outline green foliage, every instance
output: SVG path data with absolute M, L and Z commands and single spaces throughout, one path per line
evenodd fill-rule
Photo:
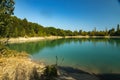
M 0 14 L 7 14 L 12 15 L 14 10 L 14 3 L 15 5 L 14 0 L 0 0 Z
M 88 32 L 80 30 L 79 33 L 76 29 L 76 31 L 65 30 L 61 29 L 57 29 L 53 27 L 44 27 L 36 23 L 28 22 L 26 18 L 22 20 L 18 18 L 15 16 L 10 16 L 13 14 L 14 8 L 14 0 L 0 0 L 0 37 L 6 38 L 6 37 L 10 38 L 11 37 L 33 37 L 37 36 L 35 37 L 42 36 L 77 36 L 79 35 L 84 36 L 88 35 L 89 36 L 108 36 L 106 35 L 115 36 L 120 36 L 120 32 L 119 23 L 117 26 L 116 32 L 114 28 L 113 28 L 108 31 L 107 30 L 103 31 L 97 31 L 95 27 L 93 31 L 88 31 Z
M 0 37 L 8 37 L 10 33 L 10 30 L 11 26 L 14 26 L 12 25 L 11 24 L 12 22 L 11 17 L 12 13 L 13 15 L 14 8 L 14 4 L 15 4 L 13 0 L 0 0 Z
M 33 37 L 37 36 L 35 37 L 42 36 L 80 36 L 78 35 L 83 36 L 109 36 L 109 35 L 112 36 L 120 36 L 120 26 L 118 23 L 116 31 L 114 28 L 113 28 L 109 30 L 97 31 L 95 27 L 93 31 L 88 31 L 88 32 L 80 30 L 79 33 L 77 30 L 73 31 L 60 29 L 57 29 L 53 27 L 44 27 L 36 23 L 28 22 L 26 18 L 25 18 L 22 20 L 18 18 L 15 16 L 10 16 L 13 15 L 14 7 L 14 0 L 0 0 L 0 37 L 4 38 L 8 37 L 6 38 L 15 37 Z
M 83 36 L 87 36 L 85 35 L 92 36 L 109 36 L 107 35 L 114 36 L 120 36 L 120 30 L 118 25 L 116 30 L 113 28 L 109 30 L 97 31 L 96 28 L 92 31 L 87 31 L 89 32 L 81 30 L 78 32 L 77 30 L 73 31 L 67 30 L 59 29 L 52 27 L 44 27 L 36 23 L 28 22 L 27 19 L 23 19 L 23 20 L 18 18 L 15 16 L 9 16 L 10 19 L 8 20 L 6 20 L 6 16 L 0 16 L 0 37 L 4 37 L 2 38 L 7 37 L 33 37 L 48 36 L 80 36 L 78 35 Z
M 74 36 L 77 36 L 78 35 L 78 31 L 75 30 L 73 33 Z
M 115 29 L 113 28 L 111 29 L 110 29 L 108 33 L 112 36 L 115 34 Z
M 15 56 L 24 57 L 28 57 L 29 55 L 25 52 L 18 53 L 17 51 L 11 50 L 7 48 L 9 47 L 7 47 L 1 43 L 0 44 L 0 58 L 3 57 L 17 57 Z
M 118 23 L 117 27 L 117 31 L 115 33 L 116 36 L 120 36 L 120 25 Z

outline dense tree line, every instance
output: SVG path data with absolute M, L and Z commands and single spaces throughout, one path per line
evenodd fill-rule
M 3 22 L 5 23 L 2 25 L 0 25 L 0 37 L 32 37 L 37 36 L 35 37 L 42 36 L 77 36 L 79 35 L 84 36 L 88 35 L 89 36 L 120 36 L 120 25 L 118 24 L 116 29 L 114 28 L 113 28 L 109 30 L 97 31 L 96 28 L 92 31 L 84 31 L 80 30 L 78 31 L 74 31 L 59 29 L 52 27 L 43 27 L 43 26 L 36 23 L 28 22 L 27 19 L 20 19 L 15 16 L 10 16 L 10 20 L 6 21 L 7 20 L 3 17 L 5 16 L 0 16 L 0 23 L 4 23 Z
M 52 35 L 55 36 L 59 36 L 72 35 L 72 31 L 68 30 L 57 29 L 53 27 L 44 27 L 36 23 L 28 22 L 27 19 L 20 19 L 15 16 L 11 16 L 11 20 L 9 25 L 5 26 L 0 25 L 0 37 L 26 37 L 41 36 L 48 36 Z M 8 23 L 4 21 L 7 25 Z M 1 16 L 0 19 L 2 18 Z
M 88 31 L 88 32 L 80 30 L 78 33 L 77 31 L 77 35 L 81 35 L 86 36 L 84 35 L 93 36 L 120 36 L 120 25 L 118 24 L 116 28 L 114 28 L 107 30 L 108 29 L 101 31 L 97 31 L 96 28 L 92 31 Z
M 84 36 L 88 35 L 89 36 L 120 36 L 120 25 L 118 24 L 116 29 L 114 28 L 113 28 L 109 30 L 97 31 L 96 28 L 92 31 L 86 31 L 88 32 L 80 30 L 78 32 L 77 30 L 75 31 L 68 30 L 58 29 L 54 27 L 43 27 L 43 26 L 36 23 L 28 22 L 26 18 L 22 19 L 20 19 L 15 16 L 13 16 L 14 6 L 15 2 L 14 4 L 14 0 L 0 0 L 0 37 L 3 38 L 18 37 L 32 37 L 37 36 L 35 37 L 42 36 L 77 36 L 79 35 Z

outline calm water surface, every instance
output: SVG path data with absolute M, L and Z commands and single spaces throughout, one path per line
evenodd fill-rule
M 48 64 L 55 64 L 56 60 L 56 55 L 58 58 L 58 64 L 62 66 L 68 66 L 81 69 L 87 71 L 97 73 L 120 73 L 120 39 L 59 39 L 57 40 L 45 40 L 37 42 L 28 42 L 24 43 L 10 44 L 7 46 L 11 49 L 19 51 L 25 51 L 32 55 L 32 59 L 36 60 L 40 60 Z

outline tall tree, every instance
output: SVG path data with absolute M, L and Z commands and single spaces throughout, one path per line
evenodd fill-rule
M 13 15 L 14 7 L 14 3 L 15 5 L 14 0 L 0 0 L 0 27 L 3 26 L 1 27 L 5 27 L 9 25 L 12 21 L 11 22 L 11 17 L 9 16 Z
M 109 36 L 113 36 L 115 32 L 115 29 L 113 28 L 111 29 L 110 29 L 108 33 L 111 35 Z
M 118 23 L 117 27 L 117 31 L 119 31 L 120 29 L 120 25 Z
M 0 0 L 0 32 L 1 30 L 0 36 L 3 35 L 4 37 L 8 37 L 9 33 L 9 26 L 10 26 L 12 22 L 11 20 L 11 18 L 12 20 L 11 15 L 13 15 L 14 7 L 14 3 L 15 5 L 14 0 Z M 8 42 L 9 37 L 7 40 Z
M 120 25 L 118 23 L 116 33 L 115 34 L 116 36 L 120 36 Z
M 14 3 L 15 5 L 14 0 L 0 0 L 0 14 L 7 14 L 11 15 L 15 13 L 13 13 L 14 9 Z
M 82 30 L 79 30 L 79 35 L 82 35 Z

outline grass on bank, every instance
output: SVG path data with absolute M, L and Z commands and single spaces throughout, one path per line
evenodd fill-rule
M 53 78 L 57 76 L 57 70 L 55 66 L 46 66 L 42 63 L 37 63 L 33 61 L 29 58 L 29 55 L 25 52 L 18 52 L 13 50 L 9 50 L 9 49 L 2 45 L 0 45 L 0 80 L 51 80 L 55 79 Z

